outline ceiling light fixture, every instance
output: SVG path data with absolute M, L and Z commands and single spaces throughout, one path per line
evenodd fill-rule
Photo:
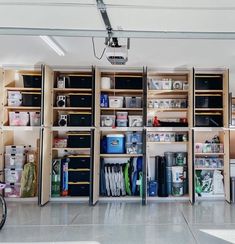
M 49 46 L 60 56 L 65 56 L 65 52 L 64 51 L 51 37 L 47 36 L 40 36 L 41 39 Z

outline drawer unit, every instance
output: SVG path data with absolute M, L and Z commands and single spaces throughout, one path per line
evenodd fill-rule
M 69 106 L 72 107 L 92 107 L 92 95 L 88 93 L 81 94 L 77 93 L 70 93 L 69 95 L 68 93 L 69 99 Z
M 41 88 L 42 86 L 42 76 L 40 75 L 22 75 L 23 77 L 23 83 L 25 88 Z
M 5 153 L 8 154 L 22 154 L 26 152 L 27 151 L 27 147 L 25 146 L 18 145 L 20 146 L 12 145 L 7 145 L 9 146 L 5 146 Z
M 71 183 L 73 182 L 69 183 L 68 188 L 70 197 L 71 196 L 89 196 L 90 186 L 90 184 L 88 183 Z
M 69 169 L 90 169 L 90 156 L 87 157 L 75 155 L 70 155 L 72 156 L 68 156 L 69 162 Z
M 90 170 L 85 170 L 87 169 L 81 170 L 72 170 L 70 169 L 68 174 L 68 178 L 69 182 L 89 182 L 90 180 Z
M 92 126 L 92 114 L 88 112 L 69 112 L 68 115 L 68 126 Z
M 90 148 L 91 146 L 91 135 L 87 133 L 67 133 L 68 137 L 68 141 L 67 143 L 69 148 Z
M 204 112 L 202 115 L 198 114 L 195 115 L 195 126 L 198 127 L 222 127 L 223 125 L 223 118 L 222 114 L 210 114 L 206 115 Z
M 65 82 L 66 80 L 65 84 L 66 88 L 80 88 L 91 89 L 92 87 L 92 76 L 73 75 L 68 75 L 70 76 L 65 76 Z
M 5 168 L 18 169 L 22 169 L 24 165 L 26 158 L 25 154 L 5 154 Z
M 143 87 L 143 82 L 142 77 L 115 77 L 115 88 L 118 89 L 142 89 Z
M 206 96 L 196 96 L 195 99 L 195 107 L 198 108 L 222 108 L 223 106 L 223 102 L 222 95 L 218 95 L 208 96 L 204 95 Z
M 41 93 L 33 92 L 22 92 L 22 106 L 39 107 L 41 106 Z
M 207 75 L 199 76 L 201 75 L 196 75 L 195 80 L 195 89 L 198 90 L 223 90 L 223 79 L 222 75 Z
M 5 180 L 7 184 L 14 183 L 20 183 L 22 174 L 22 169 L 13 169 L 15 170 L 9 169 L 5 169 Z
M 17 107 L 22 105 L 22 100 L 20 99 L 15 99 L 11 98 L 9 99 L 8 100 L 8 106 L 10 106 Z

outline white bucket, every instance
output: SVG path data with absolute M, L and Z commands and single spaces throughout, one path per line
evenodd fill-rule
M 173 166 L 172 169 L 172 182 L 175 183 L 182 183 L 183 181 L 183 175 L 184 177 L 183 172 L 183 166 Z
M 101 89 L 110 89 L 111 87 L 111 81 L 110 77 L 102 77 L 101 80 Z

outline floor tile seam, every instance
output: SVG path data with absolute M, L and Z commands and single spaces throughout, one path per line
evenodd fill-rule
M 198 241 L 196 236 L 193 230 L 189 224 L 189 223 L 187 219 L 182 210 L 180 210 L 180 211 L 185 222 L 187 227 L 191 234 L 196 244 L 197 244 L 201 243 Z

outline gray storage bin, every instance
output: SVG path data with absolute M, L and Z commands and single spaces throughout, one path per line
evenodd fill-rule
M 142 98 L 140 97 L 125 97 L 125 107 L 128 108 L 141 108 L 141 104 Z

